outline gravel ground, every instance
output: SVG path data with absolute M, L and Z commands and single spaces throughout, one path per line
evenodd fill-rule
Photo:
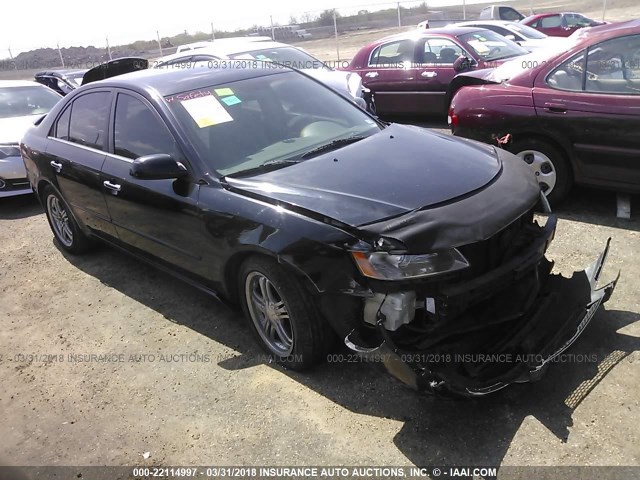
M 601 251 L 608 237 L 614 239 L 603 281 L 611 280 L 620 269 L 623 275 L 612 298 L 569 352 L 586 360 L 553 365 L 541 382 L 517 385 L 480 400 L 454 401 L 418 396 L 384 373 L 381 366 L 363 363 L 325 364 L 306 374 L 289 372 L 265 363 L 244 320 L 212 298 L 107 246 L 85 256 L 71 257 L 56 246 L 42 210 L 32 197 L 0 199 L 0 424 L 0 464 L 19 465 L 226 465 L 640 465 L 640 307 L 637 288 L 640 275 L 640 220 L 616 220 L 614 194 L 578 189 L 571 200 L 558 212 L 561 219 L 549 255 L 565 275 L 590 263 Z M 106 354 L 123 361 L 101 362 L 83 355 Z

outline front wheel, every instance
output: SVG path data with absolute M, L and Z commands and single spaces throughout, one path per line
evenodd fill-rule
M 249 259 L 242 265 L 239 286 L 243 310 L 262 347 L 277 363 L 294 370 L 303 370 L 323 361 L 327 354 L 334 334 L 327 323 L 315 309 L 311 297 L 296 278 L 275 261 L 268 258 L 255 257 Z
M 510 151 L 527 163 L 535 175 L 541 189 L 551 205 L 557 205 L 561 203 L 567 195 L 572 186 L 573 180 L 571 168 L 564 154 L 556 147 L 545 141 L 536 139 L 526 139 L 514 142 L 510 149 Z
M 71 253 L 76 254 L 83 253 L 89 249 L 91 245 L 90 239 L 83 233 L 73 216 L 67 204 L 58 192 L 51 187 L 46 187 L 42 195 L 48 221 L 56 239 L 62 248 Z

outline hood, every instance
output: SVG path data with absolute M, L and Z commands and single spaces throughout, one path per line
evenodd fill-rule
M 344 71 L 325 69 L 327 68 L 320 68 L 318 69 L 303 69 L 301 71 L 342 94 L 352 97 L 356 97 L 361 96 L 362 84 L 361 77 L 356 73 Z
M 295 205 L 353 226 L 361 226 L 397 216 L 418 209 L 442 203 L 467 194 L 485 186 L 500 172 L 501 164 L 493 147 L 436 133 L 421 128 L 394 124 L 374 135 L 345 147 L 282 169 L 246 178 L 225 178 L 226 183 L 238 192 Z
M 124 74 L 139 70 L 143 70 L 148 68 L 149 63 L 147 59 L 134 57 L 126 57 L 107 62 L 99 65 L 87 71 L 84 75 L 82 81 L 82 85 Z
M 3 144 L 19 143 L 27 129 L 31 126 L 33 126 L 35 121 L 39 119 L 43 115 L 30 115 L 28 116 L 14 117 L 4 118 L 0 118 L 0 143 Z

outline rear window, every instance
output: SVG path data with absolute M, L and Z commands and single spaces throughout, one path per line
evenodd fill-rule
M 458 38 L 468 45 L 474 51 L 477 56 L 485 61 L 491 61 L 500 60 L 521 55 L 527 55 L 529 52 L 514 42 L 490 30 L 483 30 L 461 35 Z
M 285 65 L 288 67 L 299 69 L 310 69 L 321 68 L 324 66 L 322 62 L 309 54 L 297 48 L 291 47 L 279 47 L 274 48 L 255 50 L 229 55 L 229 58 L 234 59 L 254 60 L 266 62 L 274 62 Z
M 0 118 L 6 118 L 36 115 L 41 115 L 49 112 L 54 105 L 59 101 L 61 97 L 48 88 L 34 85 L 34 86 L 0 88 Z

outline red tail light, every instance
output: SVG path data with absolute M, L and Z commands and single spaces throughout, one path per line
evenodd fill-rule
M 450 127 L 454 127 L 459 125 L 459 118 L 455 113 L 453 107 L 449 107 L 448 118 L 448 123 Z

